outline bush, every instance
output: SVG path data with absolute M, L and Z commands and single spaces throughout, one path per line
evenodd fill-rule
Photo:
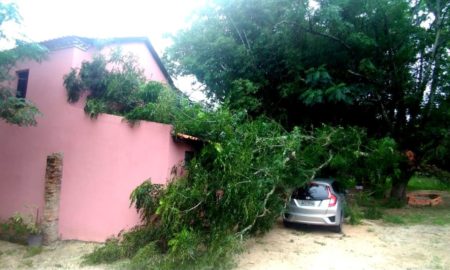
M 137 60 L 133 55 L 127 54 L 123 54 L 119 51 L 114 51 L 107 57 L 101 56 L 97 56 L 90 62 L 83 62 L 80 70 L 72 69 L 71 72 L 64 76 L 64 85 L 67 91 L 68 102 L 77 102 L 82 94 L 88 91 L 88 101 L 85 107 L 85 112 L 95 118 L 98 114 L 103 113 L 124 114 L 134 108 L 138 104 L 141 86 L 145 81 L 144 75 L 142 70 L 138 68 Z
M 22 126 L 34 126 L 38 123 L 35 118 L 37 116 L 42 115 L 38 109 L 34 104 L 27 100 L 22 98 L 18 98 L 10 91 L 0 86 L 0 118 L 5 120 L 6 122 Z
M 377 206 L 373 205 L 374 206 L 367 207 L 364 211 L 364 218 L 373 220 L 377 220 L 382 218 L 383 217 L 383 213 Z
M 150 179 L 147 180 L 133 190 L 130 196 L 130 202 L 131 200 L 130 207 L 134 204 L 137 211 L 140 215 L 141 219 L 148 223 L 152 223 L 151 217 L 155 215 L 158 205 L 159 207 L 159 202 L 160 198 L 163 193 L 163 185 L 159 184 L 152 184 Z
M 127 258 L 133 258 L 139 251 L 150 243 L 154 244 L 160 254 L 164 253 L 167 249 L 167 245 L 160 227 L 157 225 L 148 225 L 144 226 L 138 226 L 122 234 L 117 238 L 112 238 L 107 240 L 104 245 L 97 248 L 91 253 L 83 257 L 84 264 L 91 265 L 104 263 L 108 263 Z
M 83 256 L 83 263 L 85 264 L 92 265 L 104 263 L 111 263 L 121 259 L 125 258 L 125 252 L 123 248 L 120 244 L 118 239 L 112 238 L 107 240 L 103 246 L 97 248 L 91 253 Z
M 363 218 L 363 213 L 360 209 L 356 204 L 350 205 L 352 204 L 347 204 L 345 207 L 344 214 L 345 212 L 346 217 L 349 217 L 349 224 L 353 225 L 357 225 L 361 223 L 361 219 Z
M 30 226 L 24 219 L 20 214 L 16 214 L 12 217 L 11 217 L 6 221 L 0 224 L 0 239 L 11 242 L 22 244 L 26 244 L 28 235 L 31 233 Z
M 120 243 L 124 251 L 126 257 L 130 258 L 134 256 L 138 251 L 149 243 L 154 242 L 158 247 L 160 252 L 165 252 L 167 249 L 167 242 L 164 237 L 164 233 L 162 232 L 161 227 L 157 224 L 149 224 L 151 225 L 139 226 L 134 228 L 128 232 L 124 233 L 121 237 Z
M 130 270 L 142 270 L 161 269 L 162 263 L 162 255 L 160 251 L 159 251 L 155 242 L 149 242 L 144 246 L 137 251 L 136 255 L 132 257 L 129 267 Z

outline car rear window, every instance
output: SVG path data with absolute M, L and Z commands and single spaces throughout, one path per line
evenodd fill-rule
M 328 193 L 327 186 L 325 185 L 315 183 L 311 183 L 307 185 L 307 186 L 299 188 L 293 191 L 292 198 L 296 199 L 305 200 L 323 200 L 328 198 Z

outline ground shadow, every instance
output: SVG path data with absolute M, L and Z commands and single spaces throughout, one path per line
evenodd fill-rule
M 334 235 L 340 235 L 344 234 L 344 230 L 340 233 L 336 233 L 336 232 L 332 230 L 335 229 L 331 226 L 325 226 L 309 224 L 289 223 L 285 224 L 281 223 L 280 226 L 289 229 L 303 232 L 308 233 L 320 233 L 320 234 L 324 233 Z

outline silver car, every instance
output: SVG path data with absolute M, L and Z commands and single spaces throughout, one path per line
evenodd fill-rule
M 342 226 L 344 219 L 345 191 L 342 189 L 337 181 L 333 179 L 315 179 L 303 187 L 295 189 L 292 194 L 283 216 L 284 225 L 289 226 L 294 223 L 307 224 L 311 224 L 329 226 L 336 232 L 340 233 L 342 230 Z

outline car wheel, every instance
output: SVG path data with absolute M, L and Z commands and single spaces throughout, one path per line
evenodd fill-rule
M 293 224 L 290 222 L 284 219 L 283 218 L 283 223 L 286 228 L 292 228 Z
M 340 221 L 338 225 L 333 227 L 333 231 L 337 233 L 342 233 L 342 228 L 344 220 L 344 216 L 342 212 L 341 214 Z

